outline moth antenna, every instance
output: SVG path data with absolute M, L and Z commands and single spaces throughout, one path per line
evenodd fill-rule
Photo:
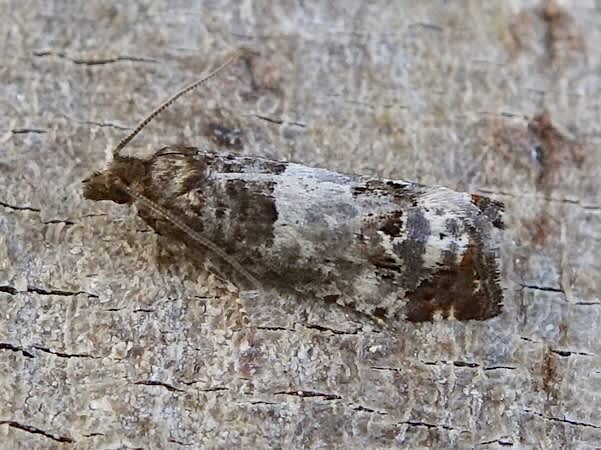
M 239 273 L 244 276 L 247 280 L 251 282 L 255 289 L 260 290 L 261 284 L 256 278 L 237 261 L 229 255 L 216 244 L 204 236 L 200 234 L 185 223 L 171 214 L 168 210 L 157 204 L 141 194 L 135 191 L 125 184 L 120 180 L 115 181 L 117 186 L 127 192 L 133 198 L 145 206 L 157 215 L 161 217 L 185 233 L 191 238 L 224 260 Z
M 131 132 L 116 145 L 113 150 L 113 155 L 114 157 L 118 156 L 120 151 L 144 128 L 157 116 L 183 95 L 203 84 L 217 75 L 245 53 L 252 53 L 248 50 L 244 49 L 239 49 L 234 54 L 218 67 L 203 78 L 198 80 L 183 88 L 166 100 L 156 108 L 138 124 L 132 132 Z

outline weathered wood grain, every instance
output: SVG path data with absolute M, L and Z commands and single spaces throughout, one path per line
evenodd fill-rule
M 191 2 L 49 2 L 0 1 L 0 306 L 0 441 L 4 448 L 499 448 L 594 448 L 601 439 L 600 385 L 601 381 L 601 195 L 599 175 L 600 10 L 594 2 L 566 1 L 543 8 L 533 2 Z M 506 203 L 502 283 L 506 300 L 502 315 L 484 322 L 405 323 L 394 333 L 382 332 L 330 305 L 272 297 L 246 303 L 254 329 L 239 329 L 230 323 L 236 298 L 229 285 L 161 239 L 131 210 L 81 199 L 81 180 L 104 165 L 105 152 L 162 98 L 216 65 L 226 50 L 242 46 L 254 47 L 262 56 L 179 103 L 131 143 L 131 151 L 142 153 L 168 145 L 185 144 L 212 150 L 226 146 L 243 154 L 290 160 L 334 171 L 408 180 L 491 196 Z

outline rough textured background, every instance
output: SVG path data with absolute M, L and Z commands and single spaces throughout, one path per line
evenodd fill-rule
M 595 448 L 601 440 L 601 299 L 600 80 L 601 3 L 593 0 L 567 0 L 556 5 L 520 0 L 504 2 L 457 1 L 221 2 L 210 1 L 116 2 L 101 1 L 63 2 L 5 0 L 0 2 L 0 308 L 0 448 L 391 448 L 395 447 L 496 448 L 501 446 Z M 226 285 L 158 238 L 130 209 L 81 200 L 80 180 L 103 165 L 106 149 L 164 96 L 222 60 L 226 50 L 243 44 L 262 52 L 252 66 L 233 71 L 203 91 L 188 96 L 132 144 L 141 150 L 168 144 L 218 145 L 214 124 L 241 129 L 242 152 L 287 159 L 338 170 L 409 179 L 488 194 L 507 203 L 503 282 L 507 303 L 503 315 L 483 323 L 404 324 L 399 333 L 378 332 L 328 306 L 260 298 L 247 308 L 254 328 L 241 330 L 231 325 L 232 296 Z

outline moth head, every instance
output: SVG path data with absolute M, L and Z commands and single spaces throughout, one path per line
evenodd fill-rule
M 147 170 L 145 162 L 139 159 L 128 157 L 116 157 L 108 166 L 105 170 L 96 172 L 89 177 L 83 180 L 83 194 L 84 198 L 95 201 L 110 200 L 118 204 L 131 203 L 133 200 L 130 195 L 123 188 L 124 185 L 135 189 L 135 185 L 142 182 Z
M 135 158 L 124 156 L 122 152 L 129 142 L 163 111 L 166 109 L 180 97 L 205 83 L 242 57 L 254 53 L 243 48 L 237 50 L 222 64 L 204 77 L 185 87 L 173 95 L 156 108 L 148 115 L 125 137 L 112 149 L 113 159 L 105 171 L 95 173 L 83 181 L 84 187 L 83 194 L 86 199 L 95 200 L 111 200 L 120 204 L 133 202 L 132 190 L 140 194 L 136 189 L 136 184 L 141 183 L 146 171 L 145 163 L 141 160 Z
M 90 200 L 111 200 L 119 204 L 136 202 L 151 211 L 155 216 L 160 217 L 188 235 L 192 240 L 212 251 L 226 261 L 247 279 L 257 290 L 261 284 L 255 277 L 217 245 L 199 233 L 177 217 L 167 209 L 144 195 L 143 185 L 147 182 L 150 162 L 123 155 L 122 151 L 133 138 L 156 117 L 180 97 L 190 91 L 200 86 L 218 74 L 235 61 L 243 56 L 255 53 L 245 49 L 239 49 L 222 64 L 203 78 L 182 89 L 161 104 L 147 116 L 124 138 L 113 148 L 113 159 L 104 171 L 96 172 L 83 181 L 83 196 Z

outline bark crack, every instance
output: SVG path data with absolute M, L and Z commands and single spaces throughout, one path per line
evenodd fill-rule
M 0 350 L 7 350 L 15 352 L 20 352 L 25 356 L 31 358 L 35 357 L 34 356 L 33 354 L 27 351 L 21 347 L 15 346 L 9 343 L 4 343 L 0 342 Z
M 551 416 L 547 416 L 539 412 L 533 410 L 527 409 L 522 410 L 524 413 L 534 415 L 548 421 L 555 422 L 564 423 L 569 425 L 585 427 L 588 428 L 601 429 L 601 426 L 596 425 L 589 423 L 561 418 Z
M 75 224 L 76 223 L 72 221 L 67 219 L 50 219 L 52 220 L 42 221 L 42 223 L 46 225 L 53 224 L 57 224 L 62 223 L 68 226 L 71 226 Z
M 435 424 L 419 421 L 410 420 L 408 421 L 403 421 L 398 423 L 398 425 L 405 425 L 417 427 L 424 427 L 430 429 L 440 428 L 449 431 L 455 431 L 464 432 L 467 430 L 461 430 L 448 425 L 442 424 Z
M 0 288 L 0 292 L 4 292 L 13 295 L 15 295 L 19 293 L 16 288 L 6 285 L 1 285 Z
M 601 302 L 575 302 L 574 305 L 581 306 L 597 306 L 601 305 Z
M 154 59 L 141 57 L 135 57 L 126 55 L 122 55 L 110 58 L 100 58 L 96 59 L 88 58 L 82 58 L 72 57 L 63 52 L 47 51 L 34 51 L 33 54 L 36 57 L 56 56 L 69 61 L 77 65 L 86 65 L 90 66 L 95 65 L 102 65 L 116 63 L 126 61 L 133 62 L 152 63 L 154 64 L 160 62 Z
M 73 443 L 75 442 L 72 438 L 48 432 L 33 426 L 21 423 L 16 421 L 4 420 L 0 420 L 0 425 L 6 424 L 10 427 L 16 428 L 33 434 L 38 434 L 46 437 L 57 442 L 69 443 Z
M 1 201 L 0 202 L 0 206 L 13 210 L 18 211 L 28 211 L 40 213 L 38 212 L 42 211 L 38 208 L 35 208 L 28 205 L 26 206 L 22 206 L 11 204 Z
M 71 291 L 59 290 L 51 289 L 53 290 L 48 290 L 41 288 L 29 286 L 26 292 L 35 293 L 42 295 L 70 296 L 76 296 L 81 294 L 85 294 L 91 298 L 98 298 L 98 295 L 94 294 L 84 291 Z
M 459 360 L 453 361 L 439 360 L 441 361 L 421 361 L 423 364 L 428 365 L 447 365 L 451 364 L 456 367 L 469 368 L 478 368 L 482 365 L 480 364 L 475 362 L 463 361 Z
M 287 327 L 271 326 L 257 326 L 256 328 L 257 330 L 274 331 L 291 331 L 291 332 L 295 331 L 294 329 L 286 328 Z
M 453 361 L 453 365 L 456 367 L 479 368 L 477 367 L 480 367 L 480 364 L 473 362 L 457 361 Z
M 159 386 L 164 388 L 171 392 L 185 392 L 185 391 L 165 382 L 149 380 L 145 380 L 143 381 L 138 381 L 133 383 L 136 385 Z
M 87 434 L 83 434 L 84 437 L 89 438 L 99 436 L 105 436 L 105 434 L 100 432 L 94 432 Z
M 370 366 L 369 368 L 373 370 L 386 371 L 390 371 L 399 372 L 403 371 L 399 368 L 392 367 L 378 366 Z
M 192 446 L 195 444 L 191 443 L 186 443 L 182 441 L 177 440 L 173 438 L 169 438 L 168 441 L 168 442 L 178 444 L 176 445 L 187 446 Z
M 303 128 L 307 128 L 307 124 L 299 122 L 292 121 L 288 121 L 283 119 L 278 118 L 274 118 L 257 114 L 251 114 L 250 116 L 273 124 L 280 125 L 286 124 L 287 125 L 291 125 Z
M 304 390 L 298 390 L 296 391 L 279 391 L 274 393 L 274 395 L 283 395 L 296 396 L 302 398 L 320 397 L 326 400 L 337 400 L 343 398 L 340 396 L 335 394 L 329 393 L 325 393 L 316 391 Z
M 254 405 L 252 406 L 259 405 L 263 405 L 267 406 L 280 405 L 280 403 L 264 401 L 259 400 L 255 400 L 255 401 L 242 402 L 238 402 L 238 405 Z
M 34 344 L 32 347 L 43 352 L 64 358 L 83 358 L 98 359 L 99 357 L 88 354 L 70 353 L 61 352 L 52 350 L 46 347 L 39 346 Z
M 594 354 L 580 351 L 568 350 L 554 349 L 550 349 L 551 352 L 556 354 L 562 357 L 568 357 L 573 355 L 586 356 L 594 356 Z
M 128 131 L 134 129 L 131 127 L 117 124 L 109 122 L 102 122 L 90 120 L 86 120 L 80 119 L 70 116 L 64 112 L 60 112 L 60 114 L 67 119 L 76 122 L 80 124 L 96 126 L 102 128 L 112 128 L 123 131 Z
M 554 292 L 561 293 L 565 295 L 565 291 L 561 288 L 557 288 L 548 286 L 542 286 L 531 284 L 520 284 L 520 285 L 523 289 L 540 290 L 538 291 Z
M 76 291 L 54 290 L 49 290 L 32 286 L 28 286 L 27 290 L 21 291 L 18 290 L 12 286 L 8 285 L 0 285 L 0 292 L 4 292 L 13 295 L 21 294 L 26 293 L 35 293 L 41 295 L 71 296 L 76 296 L 81 294 L 85 294 L 90 298 L 98 298 L 98 295 L 84 291 Z
M 494 440 L 484 441 L 477 444 L 478 445 L 484 445 L 497 444 L 500 446 L 505 446 L 510 447 L 514 445 L 513 441 L 508 437 L 500 437 L 502 438 L 492 439 Z
M 227 391 L 230 389 L 229 388 L 222 386 L 208 386 L 210 387 L 201 388 L 197 389 L 197 391 L 204 392 L 212 392 Z M 183 381 L 182 384 L 189 386 L 199 383 L 201 383 L 204 381 L 196 381 L 192 380 L 194 381 Z
M 316 330 L 322 332 L 329 332 L 338 335 L 356 335 L 363 329 L 360 327 L 353 331 L 346 331 L 333 328 L 321 325 L 313 324 L 307 324 L 295 322 L 293 326 L 300 326 L 307 329 L 311 329 Z M 278 331 L 297 332 L 296 328 L 290 328 L 279 326 L 274 326 L 265 325 L 254 327 L 259 330 L 274 331 Z
M 372 414 L 384 415 L 382 416 L 388 415 L 388 413 L 383 411 L 380 411 L 369 408 L 362 405 L 348 405 L 351 406 L 353 411 L 364 412 Z
M 310 329 L 314 329 L 323 332 L 330 332 L 334 334 L 341 335 L 356 335 L 361 331 L 361 327 L 353 331 L 345 331 L 336 329 L 321 325 L 313 324 L 302 324 L 303 327 Z
M 10 130 L 12 134 L 46 134 L 47 130 L 43 129 L 31 128 L 16 128 Z

